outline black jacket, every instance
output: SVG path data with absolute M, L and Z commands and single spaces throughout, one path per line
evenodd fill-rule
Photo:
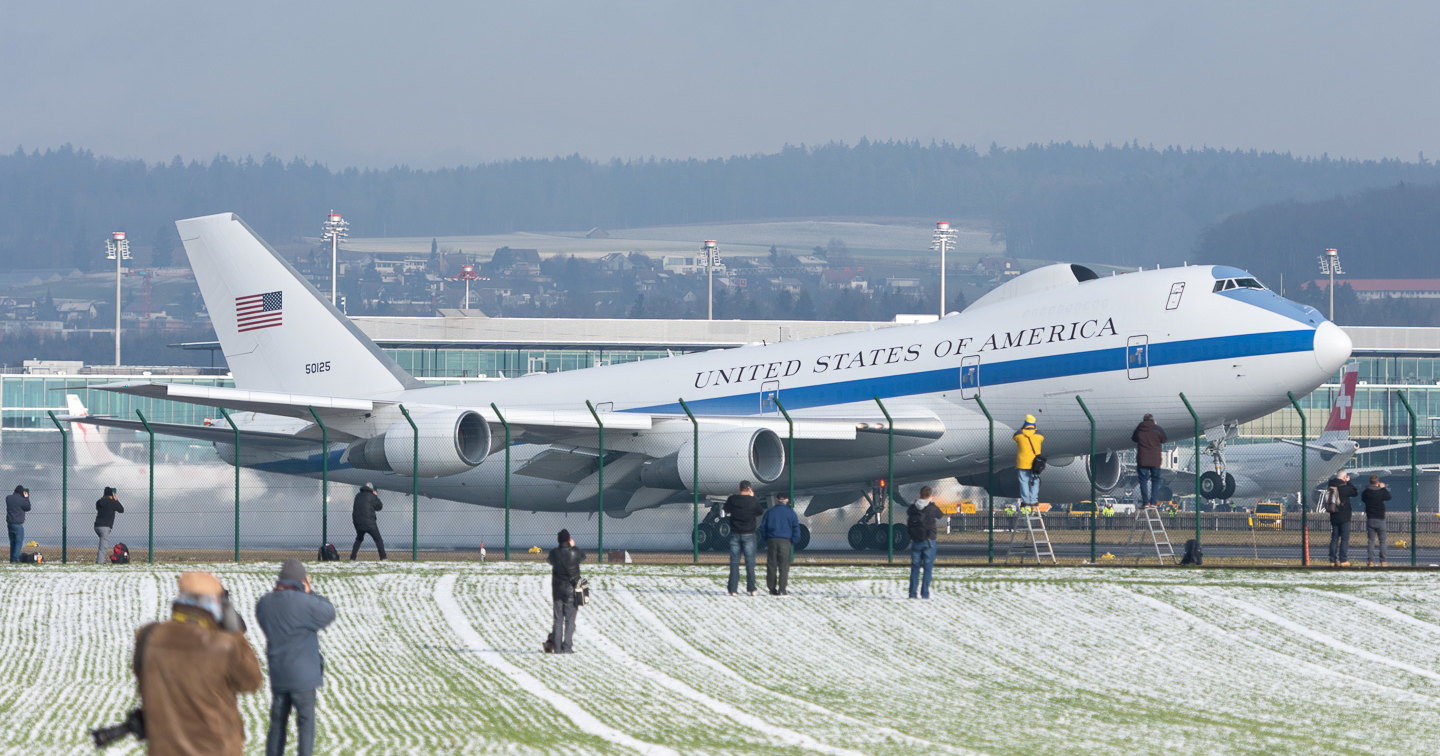
M 94 523 L 94 527 L 106 527 L 113 528 L 116 514 L 125 512 L 124 508 L 117 498 L 103 497 L 96 501 L 95 505 L 97 513 Z
M 918 501 L 911 504 L 907 509 L 907 527 L 911 540 L 915 542 L 934 540 L 937 536 L 937 521 L 944 516 L 942 511 L 932 502 L 927 502 L 923 508 L 918 506 L 920 502 Z
M 1351 500 L 1357 493 L 1357 489 L 1350 483 L 1335 477 L 1327 481 L 1327 487 L 1336 487 L 1340 500 L 1340 506 L 1336 512 L 1330 513 L 1330 521 L 1332 525 L 1348 522 L 1352 519 L 1353 511 Z
M 567 545 L 558 546 L 550 551 L 546 560 L 552 567 L 552 598 L 556 600 L 574 601 L 574 582 L 581 577 L 580 564 L 587 558 L 583 551 Z
M 376 512 L 383 510 L 383 504 L 375 493 L 367 490 L 362 490 L 355 495 L 352 513 L 352 521 L 356 528 L 367 527 L 373 527 L 377 525 Z
M 25 513 L 31 510 L 31 503 L 29 498 L 23 494 L 13 493 L 7 496 L 6 501 L 7 514 L 6 517 L 7 524 L 22 525 L 25 521 Z
M 751 534 L 757 531 L 760 519 L 764 515 L 765 508 L 754 495 L 733 494 L 729 497 L 723 506 L 724 513 L 729 516 L 731 532 L 739 534 Z
M 1391 494 L 1388 488 L 1371 485 L 1359 494 L 1365 507 L 1366 519 L 1381 520 L 1385 519 L 1386 509 L 1385 503 L 1391 499 Z

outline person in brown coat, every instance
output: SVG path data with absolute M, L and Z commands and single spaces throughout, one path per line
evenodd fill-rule
M 1162 462 L 1162 446 L 1168 440 L 1164 431 L 1155 421 L 1152 414 L 1147 413 L 1132 433 L 1132 441 L 1136 443 L 1137 450 L 1136 467 L 1139 484 L 1142 508 L 1156 506 L 1156 494 L 1160 482 L 1159 473 Z
M 258 691 L 263 680 L 257 657 L 244 635 L 243 624 L 229 605 L 220 582 L 207 572 L 187 572 L 178 577 L 179 592 L 172 605 L 172 615 L 169 621 L 145 624 L 137 632 L 133 666 L 140 693 L 148 752 L 157 756 L 172 754 L 242 754 L 245 733 L 238 709 L 237 694 Z

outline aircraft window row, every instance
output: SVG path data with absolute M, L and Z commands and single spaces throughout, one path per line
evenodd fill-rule
M 1242 288 L 1251 289 L 1266 289 L 1256 278 L 1248 278 L 1227 279 L 1216 281 L 1213 291 L 1218 292 Z

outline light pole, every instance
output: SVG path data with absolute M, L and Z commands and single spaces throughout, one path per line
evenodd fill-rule
M 1329 278 L 1329 320 L 1334 321 L 1334 290 L 1336 273 L 1343 274 L 1337 249 L 1328 247 L 1323 255 L 1319 256 L 1320 270 L 1322 274 L 1328 274 Z
M 718 252 L 718 243 L 714 240 L 706 240 L 703 245 L 702 250 L 704 257 L 704 262 L 707 272 L 708 305 L 707 314 L 707 320 L 713 320 L 713 273 L 716 268 L 722 267 Z
M 116 306 L 115 321 L 115 366 L 119 367 L 121 363 L 121 279 L 123 267 L 123 261 L 131 259 L 128 241 L 125 232 L 121 231 L 112 232 L 111 239 L 107 240 L 107 259 L 114 259 L 116 263 L 116 293 L 115 302 Z
M 326 240 L 330 241 L 332 248 L 332 306 L 337 304 L 338 252 L 338 240 L 347 237 L 348 222 L 343 219 L 341 215 L 332 210 L 328 216 L 323 228 L 322 242 Z
M 450 277 L 450 280 L 463 280 L 465 283 L 465 289 L 464 300 L 462 309 L 469 310 L 470 281 L 477 280 L 488 280 L 487 278 L 477 275 L 474 264 L 463 264 L 460 274 Z
M 950 223 L 945 221 L 936 222 L 936 228 L 933 234 L 931 249 L 940 251 L 940 266 L 939 289 L 940 294 L 939 315 L 942 319 L 946 313 L 946 301 L 945 297 L 946 285 L 946 250 L 953 248 L 957 232 L 951 228 Z

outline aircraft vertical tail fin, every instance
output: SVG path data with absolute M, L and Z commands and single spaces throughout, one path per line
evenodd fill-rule
M 69 425 L 71 430 L 73 455 L 72 463 L 79 467 L 90 467 L 110 465 L 123 460 L 109 448 L 110 429 L 101 426 L 71 421 Z M 70 418 L 88 417 L 88 410 L 77 394 L 66 394 L 67 413 Z
M 213 325 L 238 389 L 349 397 L 371 397 L 423 386 L 380 350 L 270 246 L 232 212 L 176 221 L 177 227 Z
M 1341 387 L 1333 405 L 1326 425 L 1318 439 L 1322 443 L 1329 441 L 1348 439 L 1352 420 L 1355 394 L 1358 380 L 1358 364 L 1350 363 L 1343 368 L 1341 374 Z

